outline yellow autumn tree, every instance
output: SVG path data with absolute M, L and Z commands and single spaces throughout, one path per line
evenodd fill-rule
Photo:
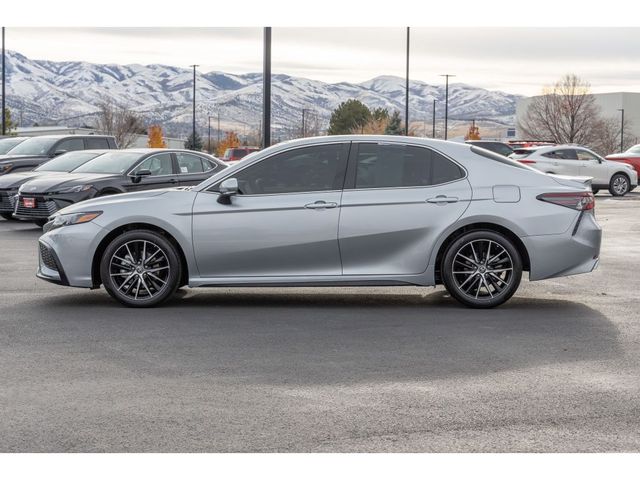
M 163 137 L 163 133 L 161 125 L 150 125 L 148 132 L 148 147 L 153 148 L 166 148 L 167 146 L 165 141 Z
M 237 134 L 233 131 L 227 131 L 224 138 L 220 142 L 217 147 L 216 152 L 217 156 L 219 157 L 223 156 L 227 148 L 232 148 L 239 147 L 241 144 L 240 140 Z

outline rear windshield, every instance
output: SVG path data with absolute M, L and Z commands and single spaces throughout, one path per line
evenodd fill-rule
M 105 153 L 74 170 L 74 173 L 94 173 L 117 174 L 122 174 L 128 170 L 143 156 L 139 153 L 115 151 L 113 152 Z
M 101 154 L 94 152 L 78 151 L 76 152 L 70 152 L 59 156 L 47 162 L 34 170 L 38 171 L 65 172 L 69 172 L 79 167 L 79 166 L 96 157 Z
M 486 158 L 506 165 L 522 169 L 541 173 L 530 167 L 520 163 L 514 159 L 513 155 L 510 157 L 506 157 L 502 155 L 489 151 L 485 149 L 474 146 L 470 149 L 476 154 Z

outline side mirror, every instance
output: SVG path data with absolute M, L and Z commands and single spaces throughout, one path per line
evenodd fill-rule
M 65 150 L 57 150 L 53 153 L 53 157 L 56 157 L 63 154 L 67 153 L 67 151 Z
M 143 169 L 137 171 L 133 173 L 132 178 L 132 182 L 135 183 L 140 183 L 143 177 L 149 176 L 153 175 L 151 171 L 147 169 Z
M 238 182 L 236 178 L 228 178 L 223 181 L 219 186 L 219 191 L 220 195 L 218 198 L 218 202 L 224 204 L 230 204 L 230 200 L 231 196 L 235 195 L 239 192 Z

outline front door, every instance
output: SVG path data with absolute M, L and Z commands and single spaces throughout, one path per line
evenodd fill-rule
M 202 278 L 239 276 L 258 277 L 341 275 L 341 264 L 337 238 L 341 197 L 349 146 L 345 142 L 299 148 L 272 155 L 237 172 L 232 176 L 238 180 L 240 192 L 231 197 L 228 204 L 218 202 L 220 196 L 216 190 L 217 184 L 197 195 L 193 210 L 193 239 L 198 268 Z
M 599 158 L 594 154 L 586 150 L 578 149 L 577 153 L 579 168 L 579 175 L 591 177 L 593 178 L 592 183 L 594 185 L 609 185 L 609 174 L 608 167 L 604 160 Z
M 431 250 L 440 234 L 463 214 L 471 199 L 471 189 L 462 168 L 436 151 L 424 147 L 410 146 L 398 144 L 354 143 L 342 203 L 339 240 L 344 275 L 398 275 L 419 274 L 426 270 Z
M 178 182 L 178 177 L 175 171 L 173 163 L 172 154 L 167 152 L 154 154 L 141 161 L 132 171 L 130 175 L 134 176 L 136 171 L 147 170 L 151 171 L 151 175 L 140 177 L 140 182 L 134 183 L 133 181 L 128 183 L 127 188 L 128 191 L 136 191 L 177 186 Z

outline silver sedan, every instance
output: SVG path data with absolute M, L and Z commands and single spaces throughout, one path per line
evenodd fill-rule
M 598 265 L 601 231 L 594 217 L 594 198 L 589 186 L 580 179 L 543 174 L 517 162 L 475 146 L 420 138 L 385 136 L 331 136 L 285 142 L 254 154 L 194 187 L 161 189 L 88 200 L 66 208 L 51 217 L 39 242 L 39 277 L 58 284 L 91 288 L 103 286 L 112 297 L 130 307 L 150 307 L 169 299 L 179 287 L 249 286 L 363 286 L 444 285 L 454 298 L 471 307 L 494 307 L 508 300 L 517 291 L 523 271 L 528 271 L 530 281 L 590 272 Z

